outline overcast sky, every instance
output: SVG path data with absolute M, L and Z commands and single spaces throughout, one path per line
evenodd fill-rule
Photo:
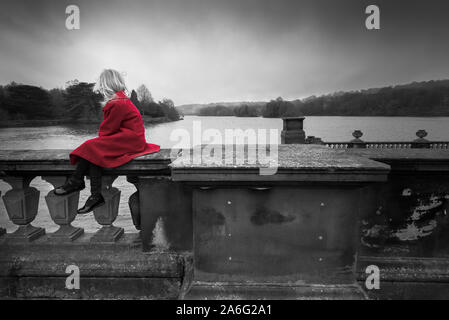
M 156 99 L 171 98 L 177 104 L 270 99 L 280 96 L 291 99 L 334 92 L 426 80 L 449 78 L 449 0 L 401 0 L 376 1 L 354 0 L 328 0 L 164 0 L 128 1 L 101 0 L 85 1 L 44 1 L 0 0 L 0 85 L 13 81 L 41 86 L 45 88 L 63 87 L 66 81 L 74 79 L 93 82 L 103 68 L 114 68 L 125 73 L 129 89 L 135 88 L 142 83 L 146 84 Z M 368 31 L 365 27 L 365 7 L 370 4 L 377 4 L 381 10 L 381 31 Z M 81 11 L 81 29 L 70 31 L 65 28 L 65 9 L 68 4 L 77 4 Z

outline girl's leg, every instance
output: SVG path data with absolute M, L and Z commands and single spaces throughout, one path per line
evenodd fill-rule
M 92 163 L 89 163 L 89 173 L 91 182 L 91 193 L 92 195 L 97 194 L 101 194 L 102 180 L 102 168 Z
M 102 168 L 92 163 L 89 163 L 89 172 L 91 183 L 91 196 L 87 200 L 84 206 L 78 209 L 78 214 L 85 214 L 92 211 L 96 208 L 105 204 L 105 201 L 101 193 L 102 180 Z
M 84 176 L 87 172 L 89 168 L 89 162 L 81 157 L 77 164 L 74 173 L 66 180 L 65 184 L 55 189 L 54 192 L 55 195 L 67 195 L 74 192 L 79 191 L 85 188 L 84 180 Z
M 83 158 L 79 158 L 76 168 L 74 172 L 71 176 L 70 178 L 73 182 L 77 182 L 84 181 L 84 176 L 88 173 L 89 167 L 90 162 L 87 160 Z

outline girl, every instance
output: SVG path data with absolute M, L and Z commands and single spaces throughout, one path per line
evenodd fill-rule
M 78 214 L 85 214 L 106 203 L 101 193 L 101 178 L 102 168 L 112 168 L 120 166 L 139 156 L 160 151 L 160 146 L 152 144 L 146 142 L 143 122 L 139 111 L 124 93 L 126 87 L 123 78 L 119 72 L 108 68 L 102 72 L 96 86 L 107 102 L 103 109 L 103 121 L 100 126 L 98 137 L 88 140 L 82 144 L 70 154 L 70 164 L 76 164 L 75 172 L 69 177 L 64 185 L 53 190 L 56 195 L 66 195 L 84 189 L 84 175 L 89 174 L 91 183 L 91 195 L 82 208 L 78 209 Z

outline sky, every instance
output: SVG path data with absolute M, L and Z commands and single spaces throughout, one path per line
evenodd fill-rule
M 178 105 L 196 103 L 239 101 L 264 101 L 281 96 L 285 99 L 293 99 L 336 92 L 430 80 L 449 79 L 449 1 L 445 0 L 252 0 L 132 0 L 127 1 L 107 0 L 73 1 L 55 0 L 0 0 L 0 84 L 4 85 L 12 81 L 48 88 L 63 87 L 68 80 L 95 82 L 103 68 L 113 68 L 123 72 L 130 90 L 144 83 L 151 91 L 155 99 L 170 98 Z M 370 3 L 380 7 L 380 30 L 367 30 L 365 26 L 365 9 Z M 65 9 L 71 3 L 80 7 L 80 30 L 67 30 Z

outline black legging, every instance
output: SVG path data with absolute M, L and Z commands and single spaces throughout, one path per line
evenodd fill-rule
M 77 182 L 84 180 L 84 177 L 87 173 L 90 177 L 91 193 L 94 194 L 100 194 L 101 192 L 102 181 L 101 180 L 102 172 L 102 168 L 94 164 L 83 158 L 79 158 L 75 171 L 72 175 L 71 179 Z

